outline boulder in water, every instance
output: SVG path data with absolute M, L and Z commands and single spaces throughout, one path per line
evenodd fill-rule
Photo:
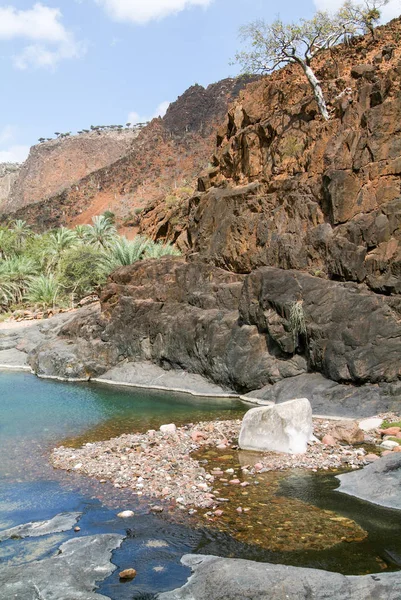
M 266 452 L 268 451 L 298 454 L 306 452 L 308 442 L 311 437 L 313 429 L 312 420 L 312 410 L 308 399 L 302 398 L 288 401 L 278 405 L 254 408 L 246 413 L 243 420 L 239 438 L 240 449 Z

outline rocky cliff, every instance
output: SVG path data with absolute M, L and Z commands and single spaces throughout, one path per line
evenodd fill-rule
M 0 207 L 4 205 L 7 201 L 10 195 L 13 185 L 18 177 L 20 168 L 20 164 L 16 163 L 0 163 Z
M 377 40 L 358 39 L 349 47 L 339 47 L 321 56 L 316 68 L 333 116 L 328 123 L 320 118 L 312 94 L 296 67 L 289 67 L 247 87 L 229 111 L 224 125 L 219 130 L 210 168 L 199 178 L 198 192 L 156 221 L 155 237 L 177 241 L 188 250 L 187 258 L 146 261 L 115 271 L 103 291 L 101 314 L 79 319 L 64 329 L 56 345 L 37 347 L 30 359 L 38 373 L 65 373 L 64 358 L 77 377 L 92 377 L 123 361 L 151 361 L 167 369 L 181 369 L 200 374 L 221 385 L 242 393 L 257 390 L 257 397 L 285 400 L 306 391 L 325 412 L 331 401 L 357 412 L 368 396 L 376 408 L 386 408 L 401 400 L 401 226 L 401 48 L 396 43 L 401 35 L 400 19 L 379 30 Z M 150 221 L 154 208 L 144 215 Z
M 114 162 L 127 153 L 138 134 L 134 129 L 124 129 L 120 131 L 95 131 L 67 137 L 50 140 L 32 147 L 28 158 L 21 166 L 9 187 L 8 193 L 0 198 L 0 213 L 13 213 L 32 204 L 37 203 L 54 196 L 72 186 L 79 186 L 80 180 L 89 174 L 101 168 Z
M 215 152 L 211 159 L 211 167 L 199 180 L 197 194 L 171 216 L 169 227 L 158 236 L 183 244 L 217 266 L 244 273 L 263 265 L 302 270 L 318 276 L 337 280 L 363 282 L 375 291 L 387 294 L 400 292 L 401 240 L 401 178 L 401 50 L 397 41 L 401 33 L 400 21 L 396 20 L 380 30 L 377 42 L 373 42 L 368 38 L 358 40 L 349 48 L 339 47 L 322 56 L 316 68 L 333 117 L 327 123 L 321 119 L 309 88 L 297 66 L 291 66 L 248 87 L 228 113 L 225 125 L 218 130 Z M 186 226 L 174 227 L 178 219 Z
M 214 130 L 223 119 L 229 106 L 246 84 L 256 78 L 241 77 L 236 79 L 226 79 L 205 88 L 199 85 L 192 86 L 169 107 L 164 118 L 155 119 L 143 129 L 135 131 L 125 129 L 120 132 L 95 132 L 49 142 L 33 147 L 7 200 L 3 205 L 3 212 L 13 211 L 13 218 L 22 217 L 38 229 L 45 229 L 59 225 L 73 225 L 90 222 L 92 216 L 110 209 L 116 214 L 119 226 L 136 231 L 144 208 L 162 213 L 190 196 L 198 176 L 207 164 L 214 145 Z

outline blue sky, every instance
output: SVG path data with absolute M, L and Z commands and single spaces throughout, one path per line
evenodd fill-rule
M 238 27 L 257 18 L 273 19 L 278 15 L 286 21 L 310 17 L 317 8 L 337 8 L 341 0 L 284 0 L 279 4 L 266 0 L 41 0 L 0 0 L 0 76 L 3 83 L 0 98 L 0 162 L 25 159 L 30 146 L 40 137 L 51 137 L 55 131 L 73 131 L 99 124 L 123 124 L 129 120 L 146 120 L 165 111 L 167 105 L 196 82 L 205 86 L 225 77 L 238 74 L 238 68 L 229 64 L 239 46 Z M 389 17 L 401 12 L 401 0 L 391 0 L 391 9 L 385 8 Z

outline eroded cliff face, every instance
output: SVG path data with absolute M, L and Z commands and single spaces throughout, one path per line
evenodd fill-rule
M 19 171 L 21 166 L 17 163 L 0 163 L 0 207 L 7 201 L 10 195 L 12 187 L 18 177 Z
M 38 347 L 31 356 L 31 364 L 40 372 L 59 373 L 58 358 L 68 348 L 68 364 L 83 376 L 91 377 L 123 361 L 151 361 L 163 367 L 191 371 L 238 392 L 261 389 L 262 397 L 288 399 L 308 389 L 324 412 L 327 402 L 346 403 L 353 397 L 354 409 L 369 395 L 377 411 L 389 407 L 388 398 L 401 402 L 401 186 L 401 48 L 394 42 L 401 34 L 401 23 L 397 19 L 379 31 L 378 42 L 360 38 L 351 48 L 340 47 L 323 56 L 316 68 L 333 116 L 328 123 L 320 118 L 312 94 L 295 66 L 248 86 L 228 113 L 225 125 L 219 129 L 211 167 L 200 178 L 196 195 L 165 212 L 145 211 L 145 219 L 156 238 L 174 241 L 187 251 L 186 259 L 170 258 L 146 261 L 114 271 L 101 295 L 102 314 L 74 321 L 60 333 L 59 347 Z
M 79 185 L 79 181 L 89 174 L 101 168 L 114 162 L 128 152 L 137 136 L 137 132 L 129 129 L 124 129 L 119 133 L 115 131 L 94 132 L 67 137 L 62 139 L 58 138 L 32 147 L 28 158 L 21 166 L 9 189 L 8 193 L 3 199 L 0 205 L 0 213 L 11 213 L 54 196 L 74 185 Z
M 400 293 L 401 251 L 401 89 L 401 49 L 397 41 L 401 33 L 400 21 L 396 20 L 380 30 L 377 43 L 365 37 L 349 48 L 340 47 L 321 57 L 316 67 L 332 116 L 328 123 L 321 119 L 309 87 L 297 66 L 291 66 L 247 87 L 228 114 L 225 125 L 219 129 L 211 167 L 199 180 L 197 194 L 169 215 L 170 223 L 157 237 L 177 242 L 218 266 L 245 274 L 262 265 L 301 270 L 332 279 L 365 283 L 378 293 Z
M 3 206 L 3 212 L 13 211 L 13 218 L 23 218 L 36 228 L 41 230 L 63 225 L 73 226 L 91 222 L 91 217 L 111 209 L 116 215 L 118 224 L 125 234 L 136 234 L 143 212 L 152 211 L 151 226 L 145 225 L 146 232 L 153 237 L 153 226 L 166 211 L 191 196 L 198 176 L 207 164 L 214 147 L 214 131 L 223 119 L 230 105 L 244 86 L 256 78 L 246 78 L 226 79 L 205 88 L 199 85 L 192 86 L 169 107 L 164 118 L 155 119 L 139 132 L 125 129 L 121 132 L 93 133 L 49 142 L 34 147 L 7 201 Z

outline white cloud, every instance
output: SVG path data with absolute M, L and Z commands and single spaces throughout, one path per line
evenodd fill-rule
M 170 104 L 170 101 L 162 101 L 157 107 L 154 113 L 150 116 L 142 116 L 135 111 L 130 112 L 128 116 L 127 122 L 132 124 L 151 121 L 153 118 L 160 117 L 164 116 Z
M 85 45 L 75 39 L 73 34 L 65 28 L 61 22 L 62 16 L 60 9 L 47 7 L 40 3 L 35 3 L 31 9 L 19 10 L 12 6 L 0 7 L 0 41 L 9 41 L 17 39 L 28 40 L 32 42 L 23 48 L 21 52 L 13 57 L 14 65 L 19 69 L 25 69 L 29 67 L 41 67 L 54 68 L 60 60 L 80 57 L 85 51 Z
M 0 150 L 0 163 L 7 162 L 20 163 L 25 161 L 29 153 L 30 147 L 25 145 L 13 145 L 8 148 L 4 150 Z
M 16 128 L 11 125 L 5 125 L 0 131 L 0 163 L 5 162 L 23 162 L 27 158 L 30 149 L 29 146 L 16 144 L 15 141 Z
M 175 14 L 188 8 L 196 6 L 203 7 L 209 6 L 213 0 L 95 0 L 98 4 L 102 6 L 113 19 L 117 21 L 126 21 L 138 24 L 144 24 L 152 20 L 161 19 L 171 14 Z
M 23 70 L 31 67 L 38 68 L 42 67 L 55 68 L 61 60 L 66 59 L 78 58 L 85 53 L 86 49 L 84 44 L 72 40 L 62 44 L 53 49 L 42 44 L 33 44 L 25 47 L 20 54 L 13 56 L 13 62 L 17 69 Z
M 385 23 L 394 18 L 399 16 L 401 12 L 401 0 L 390 0 L 388 4 L 379 9 L 382 15 L 381 22 Z M 318 10 L 336 11 L 338 9 L 344 4 L 344 0 L 314 0 L 314 4 Z
M 14 129 L 11 125 L 7 125 L 1 130 L 0 131 L 0 145 L 1 145 L 13 139 L 14 135 Z

